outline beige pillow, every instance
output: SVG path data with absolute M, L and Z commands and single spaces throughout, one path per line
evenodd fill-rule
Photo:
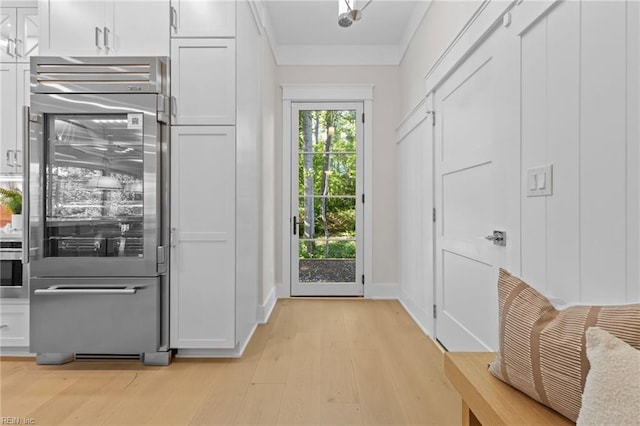
M 586 333 L 586 351 L 590 366 L 582 398 L 582 404 L 577 421 L 577 425 L 640 425 L 640 352 L 609 333 L 597 327 L 590 327 Z
M 499 351 L 489 370 L 495 376 L 556 411 L 573 421 L 577 419 L 581 404 L 581 397 L 589 367 L 585 350 L 585 332 L 588 327 L 597 326 L 609 332 L 636 348 L 640 350 L 640 304 L 613 306 L 575 306 L 559 311 L 541 294 L 518 278 L 501 269 L 498 284 L 499 308 Z

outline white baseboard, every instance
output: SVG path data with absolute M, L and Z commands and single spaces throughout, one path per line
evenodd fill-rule
M 422 331 L 429 337 L 433 337 L 433 321 L 430 317 L 433 313 L 422 308 L 412 299 L 406 293 L 402 292 L 399 301 L 406 311 Z
M 287 284 L 281 283 L 276 283 L 276 294 L 277 298 L 287 298 L 291 297 L 290 290 L 288 283 Z
M 247 337 L 234 348 L 224 349 L 178 349 L 175 355 L 176 358 L 240 358 L 243 354 L 252 338 L 257 328 L 257 324 L 255 324 Z
M 276 286 L 272 287 L 270 292 L 263 304 L 257 306 L 257 320 L 259 324 L 266 324 L 268 321 L 275 306 L 277 300 L 276 293 Z
M 399 284 L 395 283 L 366 283 L 364 290 L 364 297 L 368 299 L 399 299 L 400 295 L 400 288 Z
M 28 347 L 0 347 L 0 356 L 21 357 L 34 357 L 37 355 L 34 353 L 30 353 Z

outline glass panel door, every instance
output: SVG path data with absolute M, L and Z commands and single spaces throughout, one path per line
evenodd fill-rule
M 292 198 L 294 223 L 299 224 L 293 233 L 292 256 L 292 295 L 362 295 L 362 246 L 360 237 L 362 206 L 362 180 L 359 175 L 361 169 L 360 142 L 362 131 L 362 104 L 329 104 L 311 105 L 299 104 L 293 109 L 294 115 L 296 142 L 293 161 L 294 165 L 292 188 L 296 195 Z
M 46 146 L 45 187 L 45 234 L 44 257 L 144 257 L 144 209 L 143 178 L 144 174 L 142 114 L 86 114 L 78 115 L 50 114 L 48 122 L 49 142 Z

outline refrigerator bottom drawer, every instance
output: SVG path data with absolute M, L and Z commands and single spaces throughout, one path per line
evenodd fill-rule
M 102 279 L 58 278 L 51 279 L 39 278 L 31 280 L 30 299 L 30 351 L 37 353 L 133 354 L 158 351 L 160 343 L 161 311 L 160 294 L 161 278 Z

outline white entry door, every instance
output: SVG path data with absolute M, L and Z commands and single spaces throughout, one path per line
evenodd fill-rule
M 362 171 L 363 167 L 362 142 L 363 138 L 363 103 L 293 103 L 292 108 L 291 209 L 291 296 L 363 296 L 363 185 Z
M 499 27 L 436 89 L 434 98 L 435 120 L 435 203 L 437 213 L 435 235 L 436 308 L 436 338 L 450 351 L 496 351 L 498 342 L 497 311 L 497 269 L 509 264 L 510 250 L 517 245 L 511 231 L 517 227 L 512 220 L 517 214 L 519 172 L 510 162 L 515 158 L 514 164 L 518 165 L 518 115 L 507 107 L 517 92 L 518 63 L 517 56 L 512 54 L 517 45 L 508 41 L 508 29 Z M 493 243 L 494 230 L 504 233 L 506 246 Z M 515 202 L 516 209 L 509 210 Z

